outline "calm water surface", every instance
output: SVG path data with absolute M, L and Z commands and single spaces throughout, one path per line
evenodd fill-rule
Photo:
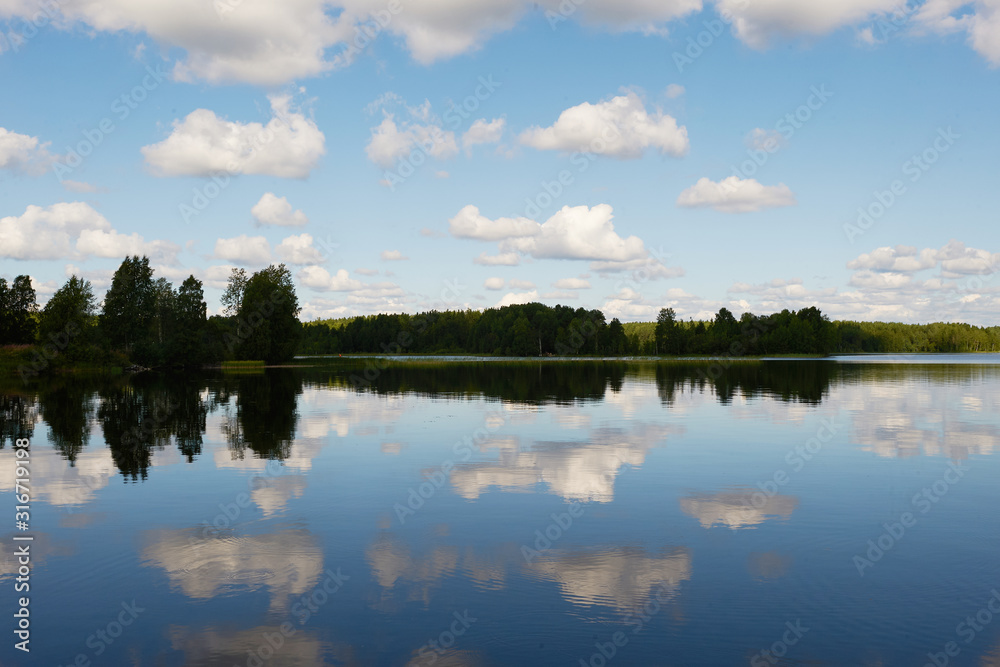
M 95 665 L 925 665 L 1000 665 L 1000 366 L 993 355 L 955 358 L 681 364 L 595 362 L 398 364 L 365 373 L 358 363 L 235 374 L 142 375 L 110 381 L 64 378 L 0 389 L 4 445 L 0 453 L 0 513 L 9 517 L 2 539 L 2 665 L 69 665 L 81 656 Z M 31 657 L 15 650 L 14 437 L 31 438 Z

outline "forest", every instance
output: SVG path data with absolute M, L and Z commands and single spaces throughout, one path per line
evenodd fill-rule
M 1000 326 L 982 327 L 959 323 L 906 324 L 877 322 L 831 321 L 816 306 L 762 315 L 745 312 L 738 318 L 724 307 L 709 321 L 682 320 L 671 308 L 661 308 L 655 322 L 623 323 L 597 310 L 531 303 L 475 310 L 372 315 L 301 323 L 299 304 L 289 268 L 276 264 L 251 274 L 242 269 L 233 269 L 221 299 L 222 313 L 208 318 L 202 283 L 191 274 L 176 289 L 165 277 L 154 278 L 148 257 L 126 257 L 115 273 L 103 301 L 98 304 L 91 282 L 72 275 L 40 309 L 30 276 L 18 275 L 10 284 L 0 277 L 0 370 L 19 373 L 23 379 L 67 367 L 197 367 L 238 360 L 255 360 L 272 364 L 288 361 L 298 355 L 369 354 L 461 354 L 528 357 L 551 356 L 754 356 L 846 353 L 995 352 L 1000 350 Z
M 202 283 L 191 274 L 177 289 L 166 278 L 155 278 L 147 256 L 126 258 L 115 272 L 103 301 L 98 306 L 91 282 L 72 275 L 40 309 L 29 275 L 17 276 L 10 285 L 0 277 L 0 370 L 19 374 L 23 381 L 43 373 L 66 368 L 197 367 L 229 360 L 261 360 L 272 363 L 290 360 L 296 353 L 301 325 L 298 319 L 299 308 L 290 271 L 283 265 L 272 266 L 249 275 L 242 269 L 233 269 L 222 299 L 225 314 L 208 317 Z
M 722 307 L 711 321 L 681 320 L 670 307 L 661 309 L 656 322 L 622 324 L 616 317 L 608 323 L 602 311 L 531 303 L 476 311 L 432 311 L 415 315 L 385 314 L 309 322 L 303 328 L 299 354 L 399 353 L 480 354 L 515 356 L 634 355 L 712 355 L 741 356 L 850 353 L 981 352 L 1000 351 L 1000 327 L 980 327 L 959 323 L 911 324 L 875 322 L 831 321 L 817 307 L 760 315 L 745 313 L 738 319 L 727 309 Z

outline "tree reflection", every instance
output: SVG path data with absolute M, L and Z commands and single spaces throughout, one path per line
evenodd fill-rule
M 235 394 L 235 408 L 227 411 L 224 428 L 230 448 L 238 458 L 242 458 L 245 450 L 249 449 L 260 458 L 285 460 L 290 454 L 298 420 L 297 404 L 298 396 L 302 391 L 302 377 L 293 369 L 269 369 L 267 373 L 230 376 L 224 382 L 226 395 Z

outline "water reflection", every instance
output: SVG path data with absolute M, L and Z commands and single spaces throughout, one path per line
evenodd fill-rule
M 173 585 L 177 587 L 188 597 L 202 599 L 254 591 L 266 586 L 271 596 L 271 611 L 286 609 L 290 597 L 303 595 L 314 587 L 322 571 L 323 553 L 313 535 L 305 529 L 284 529 L 257 535 L 217 534 L 199 528 L 152 530 L 146 536 L 141 556 L 145 564 L 163 569 Z
M 755 527 L 772 516 L 787 520 L 798 505 L 798 498 L 779 494 L 767 496 L 756 489 L 746 488 L 711 494 L 693 494 L 679 500 L 681 511 L 698 520 L 705 529 L 718 525 L 735 530 Z
M 567 500 L 609 502 L 613 501 L 615 480 L 622 466 L 639 467 L 644 463 L 647 450 L 661 444 L 668 436 L 684 433 L 682 426 L 637 423 L 631 429 L 609 428 L 595 429 L 587 441 L 537 442 L 528 450 L 522 450 L 518 438 L 492 438 L 480 448 L 484 451 L 497 450 L 500 458 L 494 462 L 463 464 L 456 467 L 451 477 L 456 493 L 467 499 L 475 499 L 492 487 L 506 492 L 532 490 L 539 484 L 545 484 L 550 492 Z
M 557 583 L 563 596 L 573 604 L 586 606 L 601 605 L 613 608 L 621 612 L 627 612 L 644 606 L 656 588 L 662 602 L 663 595 L 672 596 L 680 587 L 681 583 L 691 578 L 691 557 L 687 549 L 678 548 L 651 555 L 640 549 L 625 547 L 598 549 L 579 549 L 548 554 L 529 567 L 538 575 Z
M 166 633 L 174 650 L 183 652 L 185 665 L 201 667 L 246 665 L 250 655 L 271 655 L 266 637 L 282 637 L 282 642 L 271 663 L 299 667 L 313 667 L 326 664 L 360 664 L 353 656 L 353 651 L 347 646 L 335 647 L 318 640 L 308 629 L 296 629 L 295 633 L 287 636 L 280 633 L 280 626 L 261 626 L 237 631 L 211 627 L 204 629 L 176 625 L 167 628 Z

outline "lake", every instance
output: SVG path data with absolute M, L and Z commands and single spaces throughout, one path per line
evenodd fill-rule
M 3 532 L 3 665 L 623 665 L 1000 665 L 1000 356 L 981 355 L 706 362 L 387 360 L 301 360 L 312 367 L 94 379 L 61 375 L 27 387 L 13 379 L 1 390 L 0 501 L 9 521 Z M 15 530 L 15 438 L 29 438 L 30 530 Z M 14 649 L 18 596 L 30 595 L 30 656 Z M 30 534 L 30 592 L 15 593 L 19 547 Z

